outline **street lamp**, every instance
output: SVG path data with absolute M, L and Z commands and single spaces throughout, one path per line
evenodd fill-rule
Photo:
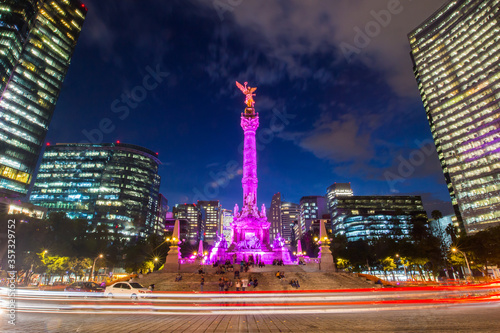
M 468 271 L 468 274 L 471 278 L 472 274 L 470 267 L 469 262 L 465 253 L 455 247 L 451 248 L 452 252 L 456 253 L 457 252 L 461 253 L 463 255 L 466 262 Z
M 160 258 L 156 257 L 154 259 L 154 269 L 152 270 L 155 270 L 158 262 L 160 260 L 158 259 Z
M 89 281 L 92 277 L 94 273 L 96 261 L 101 258 L 103 258 L 103 254 L 99 254 L 99 256 L 95 258 L 93 264 L 89 279 Z

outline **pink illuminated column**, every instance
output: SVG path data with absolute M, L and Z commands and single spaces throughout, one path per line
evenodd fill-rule
M 254 108 L 247 107 L 241 117 L 241 126 L 244 131 L 243 169 L 242 185 L 243 189 L 243 200 L 244 206 L 255 206 L 257 202 L 257 188 L 258 184 L 257 171 L 256 142 L 256 131 L 259 126 L 259 120 L 258 113 L 255 113 Z

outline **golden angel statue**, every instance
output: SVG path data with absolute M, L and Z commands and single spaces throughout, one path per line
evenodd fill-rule
M 255 86 L 254 88 L 250 87 L 247 86 L 248 82 L 246 82 L 245 81 L 244 86 L 238 82 L 236 80 L 236 84 L 237 86 L 246 96 L 245 104 L 250 108 L 253 108 L 255 104 L 254 98 L 252 97 L 257 95 L 253 93 L 255 92 L 257 88 Z

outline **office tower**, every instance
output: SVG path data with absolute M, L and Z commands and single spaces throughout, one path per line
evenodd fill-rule
M 220 218 L 222 209 L 218 200 L 214 201 L 198 201 L 198 207 L 201 213 L 202 229 L 202 239 L 212 245 L 216 242 L 216 235 L 219 229 Z
M 500 103 L 500 74 L 498 70 L 500 51 L 500 23 L 498 19 L 500 2 L 496 0 L 454 0 L 447 3 L 408 35 L 411 47 L 411 55 L 414 65 L 414 71 L 431 130 L 455 211 L 455 215 L 463 222 L 466 232 L 471 233 L 500 223 Z
M 86 15 L 86 7 L 77 0 L 54 0 L 50 1 L 32 0 L 4 0 L 0 5 L 0 196 L 21 197 L 27 195 L 62 85 Z
M 103 144 L 59 144 L 47 147 L 45 151 L 30 199 L 32 203 L 48 208 L 49 213 L 55 211 L 64 211 L 69 218 L 85 218 L 95 227 L 103 224 L 115 232 L 119 238 L 129 238 L 139 236 L 144 237 L 154 232 L 157 210 L 160 180 L 158 169 L 160 162 L 155 153 L 145 148 L 129 144 L 105 143 Z
M 305 196 L 300 199 L 300 207 L 299 238 L 310 230 L 312 222 L 317 219 L 321 219 L 328 211 L 325 197 L 321 196 Z
M 271 224 L 270 231 L 270 237 L 272 241 L 276 237 L 278 233 L 283 234 L 281 219 L 281 195 L 279 192 L 273 195 L 271 203 L 270 208 L 267 213 L 268 220 Z
M 165 222 L 168 210 L 168 200 L 165 196 L 160 193 L 158 196 L 158 200 L 155 219 L 154 228 L 154 234 L 158 235 L 159 236 L 164 236 L 165 232 Z
M 281 208 L 280 206 L 281 215 L 282 231 L 281 235 L 286 241 L 291 242 L 294 236 L 293 227 L 296 222 L 298 223 L 300 215 L 300 205 L 295 203 L 287 202 L 281 202 Z
M 188 225 L 187 240 L 193 245 L 198 243 L 201 238 L 202 228 L 202 215 L 200 210 L 196 204 L 186 204 L 176 204 L 173 209 L 174 218 L 179 220 L 184 219 L 188 220 Z
M 339 217 L 335 217 L 336 211 L 335 213 L 337 202 L 338 204 L 338 198 L 348 197 L 353 196 L 353 191 L 351 187 L 350 183 L 335 183 L 328 187 L 326 193 L 327 208 L 331 218 L 331 222 L 332 230 L 336 232 L 342 232 L 343 226 Z
M 417 218 L 421 218 L 426 219 L 427 217 L 422 205 L 421 197 L 417 196 L 345 196 L 336 198 L 332 207 L 332 218 L 334 229 L 332 230 L 335 235 L 345 235 L 348 241 L 364 240 L 369 241 L 385 236 L 397 239 L 409 238 L 412 225 L 412 219 Z
M 222 209 L 220 226 L 219 227 L 219 234 L 223 235 L 228 243 L 231 241 L 232 231 L 231 224 L 233 221 L 233 212 L 230 210 L 226 209 Z

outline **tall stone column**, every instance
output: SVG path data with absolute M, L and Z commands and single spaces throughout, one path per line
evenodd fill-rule
M 244 132 L 243 168 L 242 186 L 243 188 L 243 201 L 245 207 L 249 205 L 254 206 L 257 204 L 257 189 L 258 185 L 257 170 L 256 141 L 256 131 L 259 126 L 259 117 L 257 112 L 256 114 L 254 108 L 247 107 L 241 117 L 241 126 Z

